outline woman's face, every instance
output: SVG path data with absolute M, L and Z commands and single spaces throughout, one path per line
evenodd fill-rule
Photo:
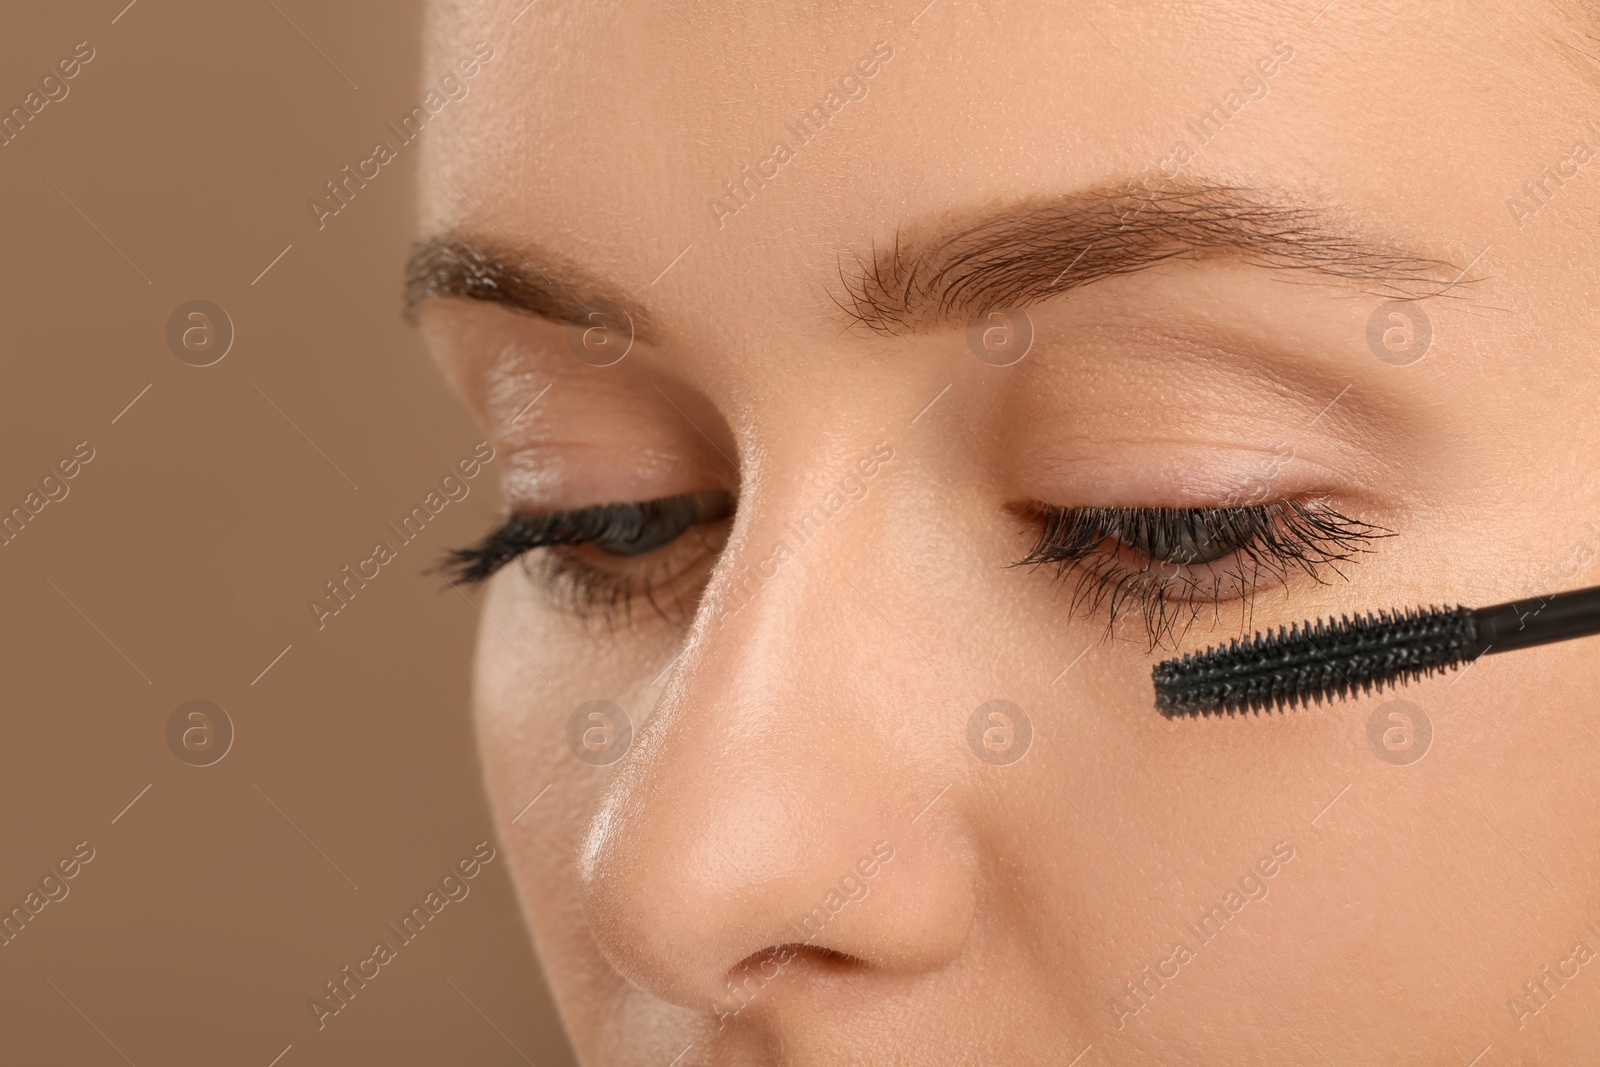
M 426 78 L 468 87 L 429 121 L 415 298 L 440 363 L 492 435 L 513 525 L 478 560 L 545 542 L 487 580 L 475 709 L 489 793 L 536 948 L 585 1064 L 1573 1064 L 1600 1047 L 1600 799 L 1594 639 L 1491 657 L 1446 677 L 1285 714 L 1167 721 L 1153 709 L 1150 669 L 1158 659 L 1306 618 L 1431 603 L 1486 604 L 1600 582 L 1599 328 L 1600 111 L 1581 16 L 1541 4 L 1015 2 L 569 4 L 515 0 L 440 9 L 430 22 Z

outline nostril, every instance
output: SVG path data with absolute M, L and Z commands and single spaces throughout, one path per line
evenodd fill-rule
M 834 949 L 797 942 L 790 942 L 767 947 L 746 957 L 727 972 L 723 982 L 724 995 L 715 1007 L 718 1018 L 724 1022 L 754 1004 L 764 995 L 772 992 L 772 987 L 847 976 L 868 968 L 869 964 L 859 957 Z
M 858 968 L 867 966 L 866 962 L 860 958 L 832 948 L 809 945 L 802 942 L 790 942 L 773 946 L 752 954 L 735 967 L 735 972 L 743 967 L 756 966 L 767 960 L 786 959 L 792 963 L 804 959 L 814 966 L 841 970 Z

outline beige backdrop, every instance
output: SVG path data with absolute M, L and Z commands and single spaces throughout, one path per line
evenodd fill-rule
M 0 949 L 0 1062 L 22 1064 L 539 1064 L 571 1064 L 516 913 L 503 856 L 459 883 L 411 944 L 388 930 L 491 834 L 472 749 L 467 686 L 475 607 L 426 570 L 441 550 L 479 537 L 499 508 L 491 468 L 404 548 L 385 526 L 418 505 L 480 438 L 398 316 L 398 277 L 409 236 L 415 146 L 380 171 L 320 232 L 307 203 L 417 101 L 417 8 L 394 2 L 329 5 L 307 0 L 99 0 L 71 5 L 9 3 L 0 17 L 0 108 L 13 115 L 0 156 L 4 252 L 0 508 L 12 516 L 0 554 L 4 696 L 0 767 L 0 908 L 13 916 Z M 398 555 L 319 630 L 306 603 L 385 539 Z M 308 1002 L 385 939 L 396 955 L 319 1030 Z M 168 342 L 168 319 L 193 299 L 217 304 L 234 324 L 231 349 L 211 366 L 222 324 L 194 318 L 184 362 Z M 231 748 L 212 765 L 226 732 L 217 716 L 168 722 L 191 699 L 220 705 L 235 728 Z

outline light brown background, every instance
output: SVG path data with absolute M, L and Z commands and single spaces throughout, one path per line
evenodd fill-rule
M 0 751 L 0 908 L 12 908 L 77 841 L 89 840 L 97 856 L 0 956 L 0 1061 L 22 1064 L 242 1064 L 455 1063 L 564 1065 L 571 1062 L 517 916 L 502 856 L 319 1033 L 307 1002 L 346 964 L 354 964 L 450 865 L 491 834 L 471 742 L 467 669 L 476 611 L 427 569 L 443 548 L 477 539 L 500 507 L 491 468 L 319 633 L 305 602 L 356 560 L 480 438 L 398 316 L 398 274 L 411 233 L 413 145 L 319 233 L 306 202 L 420 99 L 416 5 L 278 0 L 97 2 L 9 5 L 0 16 L 0 102 L 8 112 L 76 42 L 88 39 L 97 55 L 0 155 L 5 274 L 0 291 L 0 510 L 13 507 L 76 442 L 88 439 L 97 456 L 0 556 L 4 689 Z M 214 767 L 188 767 L 169 751 L 164 730 L 174 708 L 195 697 L 218 702 L 236 723 L 234 748 Z M 200 297 L 221 304 L 236 325 L 232 351 L 211 368 L 183 364 L 166 347 L 166 319 L 179 304 Z

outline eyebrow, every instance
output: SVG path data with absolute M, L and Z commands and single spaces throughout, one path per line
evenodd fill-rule
M 1171 183 L 1157 191 L 1123 182 L 991 212 L 965 224 L 923 223 L 897 229 L 892 248 L 857 258 L 852 270 L 839 264 L 845 296 L 833 298 L 851 322 L 886 335 L 905 335 L 968 322 L 993 310 L 1028 306 L 1104 279 L 1141 272 L 1169 262 L 1223 256 L 1275 270 L 1357 283 L 1374 295 L 1407 301 L 1439 296 L 1474 281 L 1451 262 L 1363 237 L 1315 210 L 1240 187 L 1205 183 Z M 433 297 L 458 297 L 496 303 L 558 323 L 590 326 L 595 310 L 624 310 L 632 319 L 637 340 L 653 342 L 649 309 L 616 288 L 557 258 L 541 255 L 543 267 L 518 246 L 481 242 L 458 234 L 424 238 L 414 245 L 405 271 L 404 308 L 411 322 L 419 305 Z
M 1267 268 L 1360 284 L 1373 294 L 1405 301 L 1437 296 L 1473 280 L 1451 262 L 1360 237 L 1308 207 L 1272 200 L 1238 186 L 1176 182 L 1156 191 L 1124 183 L 1006 209 L 954 228 L 929 224 L 897 232 L 893 247 L 856 261 L 854 272 L 840 267 L 846 296 L 834 299 L 851 320 L 882 334 L 903 334 L 968 322 L 993 310 L 1024 307 L 1104 279 L 1147 270 L 1170 261 L 1226 256 Z
M 613 286 L 551 256 L 541 254 L 542 268 L 522 247 L 477 241 L 456 234 L 428 237 L 415 242 L 406 264 L 403 294 L 405 319 L 414 323 L 418 306 L 432 297 L 458 297 L 500 304 L 556 323 L 590 326 L 593 312 L 622 310 L 632 319 L 633 338 L 649 344 L 654 340 L 652 321 L 645 307 Z

